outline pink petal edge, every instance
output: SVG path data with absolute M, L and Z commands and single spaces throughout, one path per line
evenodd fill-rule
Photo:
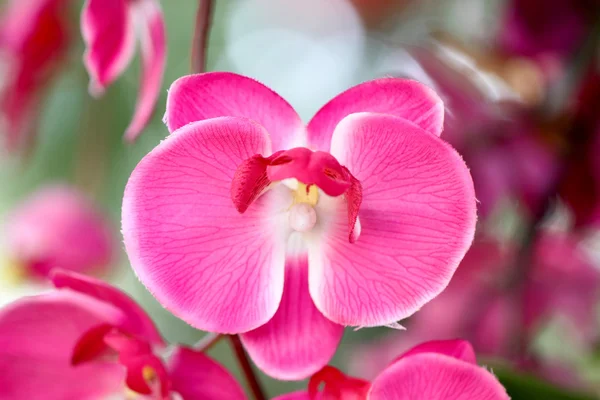
M 289 103 L 276 93 L 261 83 L 251 78 L 228 72 L 212 72 L 182 77 L 174 82 L 168 91 L 167 106 L 164 120 L 171 133 L 189 123 L 212 118 L 225 116 L 249 118 L 261 124 L 267 131 L 271 138 L 273 151 L 284 150 L 297 146 L 305 145 L 306 137 L 305 128 L 303 122 Z
M 132 120 L 125 133 L 125 139 L 130 142 L 135 141 L 149 121 L 157 103 L 162 85 L 166 62 L 166 30 L 160 4 L 154 0 L 144 0 L 133 6 L 133 15 L 140 19 L 142 27 L 140 34 L 142 62 L 142 73 L 140 87 L 135 112 Z
M 441 400 L 510 400 L 504 388 L 492 373 L 483 368 L 446 355 L 430 353 L 421 353 L 402 359 L 389 367 L 373 381 L 371 390 L 368 397 L 371 400 L 412 400 L 416 399 Z
M 468 341 L 459 339 L 453 340 L 441 340 L 429 341 L 418 345 L 409 350 L 399 357 L 394 363 L 404 358 L 418 354 L 427 353 L 443 354 L 472 364 L 477 364 L 475 352 L 472 345 Z
M 234 377 L 222 366 L 205 355 L 201 352 L 179 346 L 174 352 L 168 363 L 172 386 L 172 390 L 181 395 L 184 400 L 245 400 L 246 398 L 244 391 Z
M 315 307 L 308 290 L 308 262 L 306 254 L 287 256 L 285 274 L 285 282 L 282 300 L 277 311 L 271 320 L 264 325 L 254 330 L 242 334 L 241 339 L 251 358 L 261 370 L 270 376 L 280 380 L 300 380 L 308 377 L 317 372 L 331 360 L 342 337 L 344 328 L 332 322 L 323 316 Z
M 437 136 L 441 134 L 444 122 L 444 106 L 442 101 L 435 91 L 419 82 L 410 80 L 395 78 L 383 78 L 362 83 L 347 90 L 334 98 L 320 109 L 311 120 L 308 125 L 308 139 L 310 147 L 324 151 L 330 151 L 332 136 L 337 124 L 350 114 L 364 112 L 388 114 L 406 119 Z
M 127 295 L 118 289 L 98 279 L 59 269 L 54 269 L 50 277 L 55 287 L 59 289 L 69 289 L 89 296 L 98 300 L 114 306 L 123 312 L 126 317 L 123 322 L 117 325 L 128 333 L 137 335 L 150 343 L 157 345 L 164 345 L 164 341 L 150 317 L 146 313 L 136 302 Z

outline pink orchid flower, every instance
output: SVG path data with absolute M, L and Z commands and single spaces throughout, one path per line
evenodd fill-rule
M 141 46 L 142 68 L 141 86 L 134 116 L 125 134 L 126 140 L 133 141 L 139 136 L 151 117 L 160 93 L 166 60 L 166 41 L 164 21 L 159 2 L 155 0 L 87 0 L 81 17 L 81 29 L 87 49 L 84 58 L 84 62 L 91 78 L 89 91 L 95 96 L 101 95 L 108 86 L 122 73 L 132 59 L 135 48 L 135 35 L 137 29 Z
M 169 350 L 151 320 L 133 300 L 117 289 L 100 281 L 73 273 L 55 270 L 52 280 L 58 290 L 37 296 L 24 298 L 0 310 L 0 372 L 0 398 L 7 400 L 43 398 L 49 400 L 79 399 L 89 400 L 114 396 L 118 398 L 156 400 L 244 400 L 245 396 L 241 388 L 225 369 L 201 353 L 188 348 L 178 347 Z
M 413 348 L 395 360 L 371 382 L 349 377 L 332 367 L 326 367 L 310 379 L 307 392 L 298 392 L 277 397 L 273 400 L 412 400 L 416 399 L 439 400 L 500 400 L 509 399 L 504 388 L 492 373 L 477 365 L 474 350 L 468 342 L 460 340 L 426 342 Z M 325 384 L 322 391 L 318 390 L 320 384 Z
M 389 78 L 363 83 L 335 97 L 305 126 L 290 105 L 273 91 L 254 80 L 237 74 L 217 72 L 184 77 L 175 82 L 169 91 L 165 121 L 172 134 L 140 162 L 132 174 L 124 194 L 122 226 L 127 253 L 139 278 L 164 306 L 196 328 L 225 333 L 241 333 L 242 342 L 257 365 L 270 376 L 286 380 L 303 379 L 325 366 L 334 354 L 345 327 L 391 325 L 412 314 L 443 290 L 472 241 L 475 227 L 475 200 L 471 177 L 460 156 L 439 137 L 443 122 L 443 103 L 432 90 L 414 81 Z
M 92 202 L 75 188 L 64 185 L 55 185 L 40 189 L 16 208 L 8 217 L 4 228 L 6 237 L 8 257 L 14 267 L 22 270 L 16 274 L 37 278 L 45 278 L 53 268 L 57 267 L 82 273 L 104 273 L 110 266 L 116 252 L 116 239 L 106 219 Z
M 30 144 L 35 127 L 33 122 L 37 116 L 38 98 L 65 52 L 68 42 L 68 36 L 65 0 L 11 0 L 6 3 L 0 16 L 0 135 L 4 136 L 3 143 L 10 150 Z

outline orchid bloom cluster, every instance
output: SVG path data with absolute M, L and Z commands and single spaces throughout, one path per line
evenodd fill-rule
M 0 311 L 0 370 L 4 372 L 0 378 L 0 397 L 8 400 L 38 397 L 42 392 L 45 399 L 87 399 L 110 398 L 169 400 L 245 400 L 246 396 L 240 386 L 226 370 L 199 350 L 177 346 L 167 346 L 147 315 L 133 300 L 117 289 L 97 280 L 55 269 L 52 278 L 56 291 L 20 300 Z M 466 341 L 426 342 L 401 356 L 371 383 L 346 376 L 332 367 L 325 367 L 311 378 L 308 391 L 281 396 L 276 399 L 395 399 L 399 400 L 420 398 L 435 399 L 456 399 L 503 400 L 508 398 L 504 389 L 490 372 L 476 365 L 473 349 Z M 320 383 L 324 383 L 324 390 L 319 392 Z
M 411 315 L 445 289 L 473 239 L 476 219 L 474 190 L 469 171 L 459 155 L 440 138 L 444 108 L 434 91 L 416 81 L 388 78 L 366 82 L 344 92 L 325 105 L 305 127 L 289 103 L 261 83 L 240 75 L 219 72 L 187 76 L 175 82 L 170 90 L 165 121 L 172 134 L 141 161 L 132 174 L 124 194 L 122 226 L 126 250 L 137 275 L 163 305 L 192 326 L 223 335 L 238 335 L 249 356 L 264 373 L 281 380 L 311 379 L 307 391 L 285 395 L 278 399 L 441 399 L 505 400 L 509 396 L 491 372 L 476 365 L 472 346 L 461 340 L 425 343 L 402 355 L 371 382 L 348 377 L 328 364 L 336 350 L 345 327 L 400 326 L 397 322 Z M 146 313 L 124 293 L 101 281 L 54 267 L 62 264 L 76 271 L 97 248 L 83 240 L 70 258 L 36 260 L 31 267 L 50 278 L 56 290 L 14 302 L 0 311 L 0 371 L 0 399 L 33 398 L 41 392 L 50 400 L 110 398 L 145 399 L 245 399 L 245 393 L 227 371 L 204 354 L 204 349 L 167 345 Z M 15 239 L 36 237 L 30 233 L 41 230 L 39 242 L 15 248 L 62 249 L 82 231 L 96 229 L 98 220 L 77 194 L 59 186 L 42 192 L 14 216 Z M 47 234 L 34 222 L 43 219 L 50 225 L 70 228 L 64 236 Z
M 211 344 L 186 345 L 167 342 L 146 310 L 124 292 L 94 276 L 111 273 L 119 258 L 110 221 L 91 200 L 74 187 L 59 184 L 42 188 L 9 212 L 2 221 L 1 277 L 37 284 L 34 296 L 21 297 L 0 309 L 0 400 L 44 399 L 51 400 L 227 400 L 266 399 L 254 369 L 278 381 L 305 381 L 304 390 L 268 397 L 274 400 L 509 400 L 509 395 L 489 365 L 519 368 L 556 381 L 557 364 L 535 349 L 535 340 L 558 320 L 574 343 L 587 351 L 600 343 L 596 308 L 600 295 L 600 271 L 581 243 L 600 221 L 600 166 L 595 155 L 600 145 L 600 76 L 597 57 L 583 73 L 572 97 L 553 114 L 542 104 L 554 81 L 569 74 L 569 59 L 594 28 L 583 0 L 550 2 L 509 0 L 496 40 L 485 50 L 469 51 L 448 35 L 432 35 L 429 48 L 407 48 L 406 55 L 417 63 L 427 83 L 391 76 L 362 82 L 333 97 L 306 124 L 288 101 L 266 85 L 250 77 L 230 72 L 195 73 L 175 80 L 168 89 L 164 119 L 166 138 L 140 160 L 129 176 L 121 201 L 121 228 L 125 253 L 135 275 L 162 307 L 193 328 L 206 332 Z M 122 76 L 140 46 L 141 76 L 136 105 L 124 139 L 133 143 L 143 132 L 160 100 L 167 55 L 166 28 L 159 0 L 84 0 L 79 22 L 85 52 L 76 56 L 92 96 L 100 97 Z M 0 134 L 9 151 L 33 143 L 42 92 L 67 58 L 72 40 L 66 0 L 8 0 L 0 15 Z M 382 22 L 392 10 L 402 11 L 408 2 L 348 0 L 363 20 L 361 31 Z M 200 2 L 193 52 L 193 72 L 203 68 L 213 2 Z M 373 343 L 361 343 L 342 353 L 342 368 L 331 366 L 347 328 L 390 328 Z M 209 355 L 213 343 L 230 340 L 249 389 Z M 546 225 L 557 199 L 574 215 L 572 224 L 561 232 Z M 494 221 L 502 206 L 526 222 L 514 236 L 495 234 L 511 221 Z M 488 367 L 477 364 L 476 353 L 489 361 Z M 561 384 L 578 378 L 561 372 Z
M 151 320 L 135 302 L 119 290 L 101 281 L 61 270 L 54 270 L 51 278 L 56 290 L 49 293 L 19 300 L 0 311 L 0 372 L 0 398 L 8 400 L 43 398 L 50 400 L 123 399 L 184 400 L 227 400 L 244 399 L 243 390 L 231 375 L 221 366 L 202 353 L 191 348 L 167 346 Z

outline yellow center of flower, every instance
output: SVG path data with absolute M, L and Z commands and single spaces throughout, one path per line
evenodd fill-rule
M 4 258 L 0 260 L 0 281 L 5 286 L 11 287 L 12 286 L 17 286 L 25 281 L 27 277 L 26 271 L 19 261 L 13 258 Z
M 317 204 L 318 200 L 318 189 L 316 185 L 312 185 L 308 187 L 305 183 L 298 182 L 298 186 L 293 193 L 293 204 L 298 204 L 305 203 L 313 207 Z
M 145 381 L 150 383 L 154 381 L 157 377 L 157 373 L 156 372 L 153 368 L 149 366 L 145 366 L 142 371 L 142 375 Z

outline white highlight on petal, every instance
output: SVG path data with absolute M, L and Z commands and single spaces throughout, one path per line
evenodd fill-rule
M 313 207 L 306 203 L 299 203 L 294 205 L 290 208 L 289 215 L 289 222 L 292 229 L 299 232 L 307 232 L 311 230 L 316 224 L 317 220 L 317 216 L 316 212 Z

